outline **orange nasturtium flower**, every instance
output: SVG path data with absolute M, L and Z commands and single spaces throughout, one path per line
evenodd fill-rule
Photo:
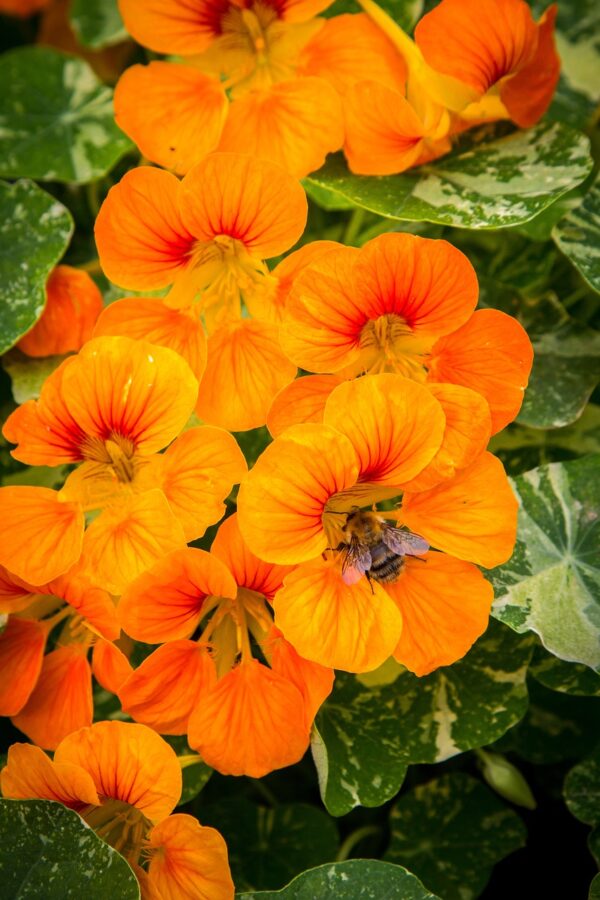
M 96 334 L 117 333 L 140 337 L 148 327 L 145 336 L 180 352 L 195 366 L 185 344 L 185 331 L 193 335 L 193 346 L 199 365 L 193 371 L 201 379 L 197 411 L 202 420 L 237 432 L 263 425 L 273 396 L 294 377 L 296 371 L 279 346 L 277 325 L 266 316 L 253 320 L 242 316 L 242 301 L 249 308 L 265 306 L 261 298 L 271 296 L 277 281 L 270 275 L 264 260 L 285 252 L 298 240 L 304 229 L 307 212 L 306 196 L 300 184 L 280 168 L 242 154 L 214 153 L 193 168 L 182 181 L 167 172 L 147 167 L 132 170 L 109 193 L 96 221 L 96 238 L 102 267 L 110 280 L 125 288 L 141 291 L 172 287 L 162 303 L 143 298 L 136 312 L 135 299 L 121 301 L 102 315 Z M 203 368 L 201 320 L 209 333 L 207 362 Z
M 300 53 L 323 23 L 314 17 L 333 0 L 199 0 L 191 6 L 186 0 L 121 0 L 120 7 L 127 29 L 138 42 L 158 52 L 183 56 L 186 64 L 158 61 L 129 68 L 119 81 L 115 95 L 115 121 L 133 139 L 148 158 L 182 175 L 211 150 L 241 151 L 276 162 L 298 178 L 321 166 L 327 153 L 342 147 L 343 125 L 339 95 L 328 81 L 300 69 Z
M 333 671 L 300 657 L 274 626 L 270 603 L 290 568 L 259 561 L 248 549 L 239 532 L 236 515 L 221 524 L 210 553 L 191 548 L 168 555 L 133 582 L 120 600 L 119 614 L 123 628 L 130 636 L 147 643 L 162 643 L 120 687 L 118 692 L 125 712 L 163 734 L 188 734 L 189 743 L 208 764 L 225 774 L 260 777 L 273 770 L 297 762 L 307 749 L 314 715 L 333 687 Z M 252 642 L 256 643 L 265 662 L 255 657 Z
M 16 459 L 34 466 L 80 463 L 59 492 L 33 487 L 0 488 L 0 563 L 21 578 L 38 585 L 61 575 L 79 560 L 89 577 L 115 595 L 157 558 L 198 537 L 224 514 L 224 499 L 246 470 L 245 460 L 232 435 L 209 425 L 190 429 L 178 437 L 196 403 L 197 382 L 185 361 L 171 350 L 123 337 L 106 337 L 90 340 L 77 355 L 67 359 L 45 381 L 39 400 L 25 403 L 8 417 L 2 433 L 17 446 L 12 452 Z M 84 532 L 83 512 L 102 510 Z M 168 445 L 166 453 L 157 453 Z
M 241 486 L 238 501 L 239 528 L 252 551 L 261 558 L 282 565 L 297 564 L 274 598 L 275 624 L 303 657 L 322 664 L 357 672 L 374 669 L 392 654 L 418 675 L 459 659 L 486 627 L 493 591 L 473 563 L 492 568 L 508 559 L 515 542 L 517 505 L 501 463 L 484 449 L 489 436 L 489 422 L 482 416 L 480 397 L 465 387 L 439 384 L 434 391 L 396 374 L 369 375 L 337 386 L 327 401 L 322 424 L 292 425 L 265 450 Z M 430 552 L 424 559 L 407 559 L 398 581 L 385 587 L 364 577 L 349 586 L 342 577 L 344 529 L 348 513 L 403 494 L 401 509 L 385 513 L 443 552 Z M 457 396 L 474 401 L 470 413 L 457 415 Z
M 350 378 L 364 373 L 395 372 L 427 384 L 449 383 L 467 387 L 481 395 L 489 405 L 493 435 L 513 420 L 520 409 L 534 356 L 529 338 L 517 320 L 501 311 L 489 309 L 474 311 L 478 300 L 477 276 L 466 256 L 446 241 L 425 239 L 407 234 L 384 234 L 366 243 L 361 249 L 343 247 L 327 252 L 308 264 L 296 278 L 286 304 L 281 342 L 291 361 L 311 372 L 338 376 L 314 381 L 304 377 L 285 388 L 276 400 L 277 408 L 268 417 L 276 432 L 289 423 L 296 409 L 299 420 L 318 421 L 327 396 L 341 378 Z
M 140 881 L 142 899 L 151 900 L 160 897 L 182 900 L 233 900 L 234 893 L 225 841 L 216 830 L 200 825 L 196 818 L 183 814 L 171 814 L 181 796 L 182 780 L 180 764 L 172 748 L 158 735 L 143 725 L 111 721 L 100 722 L 72 733 L 59 743 L 52 761 L 40 748 L 18 743 L 10 746 L 7 763 L 0 775 L 3 797 L 13 800 L 38 799 L 52 800 L 76 811 L 97 834 L 126 858 Z
M 2 675 L 0 686 L 0 715 L 11 716 L 14 724 L 34 742 L 47 749 L 54 749 L 65 736 L 77 729 L 91 724 L 93 712 L 91 673 L 87 654 L 92 644 L 107 644 L 119 636 L 120 630 L 113 601 L 105 591 L 92 585 L 81 573 L 69 573 L 45 585 L 31 586 L 0 567 L 0 613 L 9 614 L 7 625 L 0 635 L 0 668 Z M 44 656 L 49 633 L 61 624 L 55 647 L 48 655 Z
M 66 265 L 59 265 L 51 272 L 46 285 L 47 301 L 41 316 L 31 330 L 18 342 L 17 347 L 28 356 L 39 357 L 77 352 L 92 335 L 94 325 L 103 308 L 102 295 L 90 276 L 85 272 Z

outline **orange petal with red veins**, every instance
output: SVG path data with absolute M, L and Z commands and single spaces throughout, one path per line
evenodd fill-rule
M 328 153 L 340 149 L 344 138 L 342 107 L 338 93 L 326 80 L 310 76 L 277 83 L 263 91 L 246 93 L 232 102 L 219 145 L 219 150 L 249 153 L 255 158 L 268 159 L 297 178 L 301 178 L 322 166 Z
M 450 480 L 430 490 L 404 494 L 399 518 L 408 528 L 424 537 L 431 545 L 463 560 L 468 560 L 489 569 L 506 562 L 512 554 L 516 538 L 517 502 L 501 462 L 490 453 L 485 452 L 473 463 Z
M 277 437 L 292 425 L 309 422 L 316 423 L 322 423 L 326 402 L 335 387 L 342 383 L 343 379 L 335 374 L 330 375 L 311 375 L 298 378 L 282 389 L 275 397 L 267 415 L 267 426 L 272 436 Z
M 345 127 L 344 151 L 351 171 L 359 174 L 384 175 L 402 172 L 416 164 L 423 150 L 426 133 L 423 123 L 413 108 L 398 89 L 366 79 L 350 85 L 343 98 L 343 107 Z
M 120 631 L 115 604 L 111 597 L 105 590 L 92 584 L 90 580 L 83 575 L 68 573 L 46 586 L 48 592 L 66 601 L 78 614 L 86 619 L 86 623 L 94 632 L 110 641 L 119 637 Z
M 181 769 L 175 753 L 163 739 L 150 729 L 142 725 L 113 721 L 96 723 L 65 738 L 57 749 L 54 758 L 56 763 L 77 765 L 89 773 L 99 794 L 107 798 L 121 800 L 134 806 L 153 822 L 158 822 L 167 817 L 180 799 L 182 784 Z
M 15 743 L 9 748 L 7 762 L 0 775 L 0 781 L 3 797 L 13 799 L 43 799 L 56 801 L 78 811 L 87 805 L 100 805 L 100 800 L 90 775 L 79 766 L 67 764 L 62 765 L 52 760 L 38 747 L 27 744 Z
M 321 665 L 352 672 L 366 672 L 377 668 L 391 655 L 398 642 L 402 628 L 402 618 L 395 605 L 380 585 L 376 583 L 369 584 L 365 577 L 351 587 L 343 582 L 338 565 L 320 560 L 299 566 L 285 578 L 284 586 L 274 599 L 275 624 L 302 657 Z
M 301 237 L 306 222 L 307 203 L 304 191 L 298 181 L 277 165 L 239 153 L 212 153 L 191 169 L 182 181 L 179 202 L 182 220 L 191 233 L 200 241 L 210 241 L 217 235 L 227 235 L 242 242 L 252 257 L 266 259 L 286 251 Z
M 545 12 L 537 24 L 538 34 L 537 49 L 528 63 L 523 67 L 501 87 L 500 98 L 505 105 L 512 120 L 521 127 L 526 128 L 533 126 L 546 111 L 551 101 L 560 76 L 560 60 L 556 51 L 554 39 L 554 31 L 557 12 L 557 7 L 554 3 Z
M 456 78 L 484 94 L 503 77 L 519 69 L 531 59 L 537 44 L 537 30 L 528 4 L 521 0 L 444 0 L 436 8 L 421 19 L 415 28 L 415 39 L 428 64 L 438 71 Z
M 334 494 L 354 486 L 359 473 L 357 455 L 351 442 L 346 436 L 325 425 L 304 424 L 291 427 L 265 449 L 240 487 L 238 498 L 239 527 L 246 542 L 252 551 L 262 559 L 282 564 L 291 564 L 311 560 L 327 548 L 327 539 L 323 528 L 322 517 L 326 503 Z
M 34 600 L 37 592 L 37 588 L 28 584 L 10 573 L 8 570 L 0 565 L 0 613 L 6 614 L 10 614 L 22 611 L 28 607 Z
M 119 603 L 118 611 L 123 629 L 133 638 L 148 643 L 156 643 L 190 637 L 201 619 L 206 598 L 212 595 L 223 597 L 235 598 L 237 593 L 236 582 L 226 566 L 214 556 L 202 550 L 187 547 L 167 555 L 133 581 L 124 593 Z
M 224 501 L 234 485 L 240 482 L 247 472 L 246 461 L 236 441 L 228 432 L 216 427 L 204 426 L 188 430 L 173 442 L 164 455 L 160 456 L 160 486 L 168 501 L 171 508 L 183 527 L 186 541 L 194 540 L 202 536 L 208 527 L 221 519 L 225 510 Z
M 474 461 L 485 449 L 489 441 L 491 429 L 491 418 L 488 404 L 482 396 L 473 390 L 458 385 L 429 383 L 427 386 L 441 405 L 446 418 L 446 425 L 442 443 L 436 455 L 420 474 L 403 486 L 403 490 L 411 492 L 426 490 L 453 476 L 457 470 L 464 468 Z
M 115 119 L 120 128 L 132 139 L 147 158 L 181 176 L 205 156 L 217 148 L 229 106 L 227 97 L 219 81 L 204 74 L 194 67 L 154 60 L 148 66 L 136 65 L 125 70 L 116 87 L 114 97 Z
M 46 285 L 46 304 L 41 317 L 27 334 L 18 342 L 17 347 L 28 356 L 41 357 L 52 355 L 60 355 L 79 350 L 84 343 L 91 338 L 95 322 L 103 308 L 102 296 L 97 286 L 87 273 L 65 265 L 59 265 L 51 272 Z
M 94 331 L 94 336 L 121 335 L 169 348 L 183 357 L 198 380 L 202 377 L 206 364 L 206 338 L 202 323 L 192 310 L 173 309 L 167 306 L 161 298 L 140 297 L 120 299 L 104 309 L 97 322 Z
M 38 680 L 42 665 L 47 635 L 47 629 L 39 622 L 11 616 L 4 630 L 0 635 L 0 669 L 2 676 L 0 683 L 0 716 L 15 716 L 26 704 Z
M 335 249 L 340 249 L 341 245 L 334 241 L 322 240 L 308 243 L 286 256 L 273 270 L 271 274 L 276 283 L 273 293 L 265 298 L 263 294 L 250 294 L 244 298 L 252 317 L 278 323 L 282 322 L 288 297 L 296 277 L 304 268 L 320 257 Z
M 497 433 L 516 417 L 522 403 L 533 361 L 533 349 L 528 335 L 516 319 L 498 310 L 485 309 L 476 311 L 466 324 L 453 333 L 439 339 L 434 345 L 428 364 L 430 380 L 437 382 L 451 382 L 469 387 L 485 397 L 489 405 L 492 417 L 492 434 Z
M 245 319 L 222 327 L 208 339 L 208 362 L 200 387 L 196 410 L 200 418 L 212 424 L 232 431 L 244 431 L 264 425 L 270 405 L 276 393 L 296 376 L 296 366 L 290 362 L 280 347 L 277 326 L 265 322 Z
M 93 715 L 93 706 L 90 667 L 87 660 L 87 649 L 81 645 L 67 645 L 54 650 L 44 658 L 38 682 L 25 707 L 12 718 L 13 724 L 22 731 L 36 744 L 45 749 L 54 750 L 68 734 L 91 724 Z
M 141 167 L 128 171 L 120 182 L 111 188 L 101 208 L 95 223 L 95 236 L 102 268 L 108 278 L 122 287 L 138 291 L 159 289 L 171 284 L 185 267 L 195 239 L 183 224 L 178 209 L 180 182 L 173 174 L 151 167 Z
M 445 427 L 445 417 L 442 406 L 429 389 L 397 374 L 369 375 L 344 383 L 335 388 L 327 401 L 324 416 L 324 423 L 344 434 L 353 445 L 360 464 L 359 482 L 393 487 L 398 486 L 418 475 L 432 460 L 442 444 Z
M 234 887 L 229 868 L 227 847 L 221 835 L 215 829 L 201 826 L 195 817 L 183 814 L 175 814 L 153 828 L 148 835 L 148 844 L 151 855 L 147 878 L 162 900 L 181 900 L 185 897 L 191 900 L 234 900 Z
M 112 693 L 117 694 L 120 687 L 133 671 L 132 667 L 124 653 L 112 642 L 101 639 L 94 644 L 92 659 L 92 671 L 95 678 L 104 689 Z
M 306 727 L 302 696 L 296 687 L 280 675 L 253 659 L 242 663 L 218 681 L 215 686 L 203 695 L 200 703 L 190 717 L 188 743 L 201 754 L 205 762 L 223 774 L 242 775 L 259 778 L 274 770 L 298 762 L 308 747 L 310 733 Z
M 23 486 L 0 488 L 0 563 L 31 584 L 44 584 L 65 572 L 77 562 L 81 554 L 84 526 L 83 512 L 78 504 L 60 501 L 58 493 L 47 488 Z
M 493 597 L 493 589 L 476 566 L 439 553 L 430 553 L 419 560 L 406 557 L 399 580 L 386 586 L 386 591 L 401 611 L 403 622 L 402 634 L 393 655 L 396 660 L 420 677 L 442 666 L 451 665 L 465 655 L 475 641 L 486 629 Z
M 309 661 L 300 656 L 274 625 L 263 646 L 268 656 L 272 669 L 295 685 L 301 693 L 305 702 L 306 726 L 309 731 L 319 708 L 332 691 L 335 674 L 333 669 Z
M 119 689 L 119 696 L 123 709 L 136 721 L 148 726 L 162 734 L 179 735 L 186 733 L 190 715 L 200 700 L 201 696 L 216 683 L 216 670 L 215 665 L 206 648 L 193 641 L 177 640 L 163 645 L 146 658 Z
M 290 571 L 290 567 L 276 565 L 265 562 L 254 555 L 247 546 L 239 530 L 238 517 L 237 513 L 228 518 L 221 524 L 211 547 L 211 553 L 222 561 L 232 574 L 238 586 L 264 595 L 267 599 L 271 600 L 276 592 L 282 585 L 284 576 Z
M 355 82 L 367 80 L 387 85 L 403 95 L 407 74 L 405 63 L 400 53 L 379 27 L 364 13 L 339 15 L 327 20 L 319 31 L 305 46 L 300 59 L 299 74 L 316 76 L 328 80 L 342 96 Z
M 191 55 L 200 53 L 209 46 L 221 30 L 221 17 L 227 13 L 232 0 L 202 0 L 191 5 L 183 0 L 119 0 L 119 9 L 128 32 L 142 45 L 160 53 L 183 55 Z
M 82 560 L 87 576 L 113 594 L 121 594 L 130 583 L 157 560 L 174 550 L 183 548 L 186 544 L 182 527 L 170 508 L 164 495 L 159 490 L 152 490 L 138 496 L 134 496 L 120 504 L 106 508 L 91 524 L 85 533 Z
M 281 16 L 284 21 L 289 22 L 302 22 L 315 16 L 326 9 L 332 4 L 332 0 L 280 0 L 267 0 L 267 5 L 273 6 Z

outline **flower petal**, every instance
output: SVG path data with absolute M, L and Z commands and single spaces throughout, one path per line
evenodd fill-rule
M 95 678 L 102 687 L 111 693 L 117 694 L 120 687 L 133 671 L 132 667 L 124 653 L 113 643 L 100 638 L 94 645 L 92 660 L 92 671 Z
M 232 102 L 219 145 L 219 150 L 249 153 L 256 158 L 268 159 L 296 177 L 301 178 L 322 166 L 328 153 L 341 148 L 344 136 L 342 109 L 339 96 L 332 86 L 323 79 L 310 76 L 277 83 L 266 90 L 250 92 Z
M 93 715 L 91 673 L 87 658 L 86 648 L 81 645 L 70 645 L 57 648 L 45 657 L 38 682 L 25 707 L 12 718 L 13 724 L 22 731 L 35 743 L 45 749 L 54 750 L 66 736 L 75 730 L 91 724 Z
M 322 521 L 325 504 L 335 494 L 354 485 L 358 475 L 357 455 L 349 439 L 329 426 L 306 424 L 291 427 L 266 448 L 241 486 L 238 497 L 239 527 L 246 542 L 252 551 L 262 559 L 282 564 L 296 563 L 312 559 L 327 548 L 327 541 Z
M 469 387 L 484 396 L 489 405 L 492 417 L 492 434 L 497 433 L 516 417 L 522 403 L 533 361 L 533 349 L 528 335 L 516 319 L 498 310 L 484 309 L 476 311 L 466 324 L 453 333 L 439 339 L 434 345 L 429 362 L 429 379 L 438 382 L 446 381 Z
M 406 557 L 399 581 L 386 585 L 386 591 L 401 611 L 403 620 L 402 634 L 393 655 L 396 660 L 420 677 L 442 666 L 450 665 L 462 658 L 487 627 L 493 595 L 492 586 L 475 566 L 440 553 L 430 553 L 419 560 Z
M 276 282 L 273 294 L 265 296 L 249 293 L 248 297 L 244 298 L 252 317 L 278 323 L 282 321 L 288 297 L 296 277 L 304 268 L 320 257 L 334 249 L 340 249 L 341 245 L 336 242 L 327 240 L 318 240 L 304 245 L 286 256 L 273 270 L 271 274 Z
M 242 242 L 251 255 L 260 259 L 266 259 L 286 251 L 300 238 L 306 223 L 307 203 L 304 191 L 298 181 L 278 166 L 243 154 L 218 152 L 210 154 L 191 169 L 182 181 L 179 203 L 182 219 L 189 231 L 200 241 L 210 241 L 217 235 L 228 235 Z
M 470 561 L 490 569 L 507 561 L 511 556 L 516 539 L 517 503 L 501 462 L 486 451 L 473 463 L 450 480 L 430 490 L 404 495 L 400 517 L 408 528 L 421 535 L 432 545 L 461 559 Z
M 0 775 L 2 793 L 5 798 L 16 799 L 43 799 L 56 801 L 77 811 L 87 805 L 100 805 L 100 800 L 92 780 L 88 773 L 76 765 L 66 764 L 62 765 L 50 760 L 42 750 L 29 744 L 16 743 L 9 747 L 7 763 Z
M 163 302 L 161 298 L 140 297 L 120 299 L 104 309 L 97 322 L 94 331 L 94 336 L 119 335 L 145 341 L 173 350 L 185 359 L 196 378 L 200 380 L 205 369 L 207 352 L 205 332 L 201 322 L 193 310 L 172 309 Z
M 117 638 L 120 632 L 114 600 L 106 591 L 92 583 L 85 575 L 74 572 L 70 572 L 48 583 L 44 591 L 65 600 L 77 613 L 85 619 L 88 626 L 93 631 L 110 641 Z
M 296 367 L 284 354 L 279 343 L 277 326 L 265 322 L 246 319 L 221 327 L 208 340 L 208 362 L 200 387 L 196 410 L 200 418 L 212 424 L 234 431 L 244 431 L 264 425 L 269 407 L 275 394 L 293 379 L 296 373 Z
M 216 667 L 205 647 L 193 641 L 175 640 L 161 646 L 145 659 L 142 663 L 120 687 L 119 694 L 123 710 L 135 720 L 154 729 L 162 734 L 179 735 L 186 733 L 190 715 L 196 706 L 201 695 L 216 683 Z
M 334 388 L 341 384 L 343 379 L 335 374 L 330 375 L 308 375 L 295 380 L 279 391 L 273 400 L 267 415 L 267 426 L 272 437 L 276 437 L 292 425 L 310 422 L 315 423 L 322 423 L 326 402 Z
M 273 626 L 263 646 L 269 657 L 270 665 L 275 672 L 287 679 L 298 688 L 304 699 L 307 729 L 311 729 L 313 721 L 319 708 L 332 691 L 335 675 L 333 669 L 305 659 L 298 654 L 294 648 L 283 636 L 279 629 Z
M 299 566 L 285 578 L 284 585 L 274 599 L 275 624 L 300 655 L 306 659 L 321 665 L 352 672 L 366 672 L 377 668 L 391 655 L 398 642 L 402 628 L 402 618 L 395 605 L 380 585 L 376 583 L 369 584 L 366 578 L 351 586 L 344 583 L 338 566 L 321 560 Z
M 194 239 L 182 222 L 177 206 L 180 182 L 173 174 L 151 167 L 139 167 L 128 172 L 109 192 L 96 219 L 95 236 L 103 271 L 111 281 L 125 288 L 139 291 L 160 289 L 172 283 L 179 272 L 185 269 Z
M 78 503 L 61 502 L 58 492 L 39 487 L 12 486 L 0 488 L 0 563 L 31 584 L 44 584 L 65 572 L 75 564 L 81 555 L 84 527 L 84 515 Z M 30 552 L 35 546 L 35 553 Z
M 203 603 L 210 595 L 236 598 L 237 586 L 233 577 L 225 565 L 213 555 L 199 549 L 186 548 L 169 554 L 159 560 L 131 583 L 120 599 L 118 611 L 123 629 L 133 638 L 148 643 L 155 643 L 189 637 L 197 626 L 203 613 Z
M 27 608 L 34 601 L 37 591 L 35 587 L 28 584 L 15 576 L 2 566 L 0 566 L 0 613 L 9 614 L 20 612 Z
M 206 692 L 190 718 L 188 739 L 191 746 L 201 754 L 205 762 L 223 774 L 242 775 L 259 778 L 272 771 L 299 761 L 308 747 L 309 732 L 305 724 L 304 706 L 300 692 L 289 681 L 254 659 L 239 665 L 218 681 L 212 689 Z
M 139 496 L 134 496 L 120 504 L 106 508 L 91 524 L 85 533 L 82 560 L 87 575 L 112 593 L 119 595 L 139 575 L 156 561 L 170 552 L 185 547 L 185 539 L 182 527 L 170 508 L 164 495 L 159 490 L 151 490 Z
M 43 625 L 36 621 L 10 616 L 7 625 L 0 635 L 0 669 L 2 676 L 0 683 L 0 716 L 15 716 L 26 704 L 39 678 L 46 644 L 47 630 Z
M 51 272 L 46 285 L 46 305 L 41 317 L 27 334 L 18 342 L 17 348 L 30 357 L 42 357 L 52 355 L 60 355 L 79 350 L 84 343 L 91 338 L 94 325 L 103 308 L 102 296 L 97 286 L 86 272 L 64 265 L 59 265 Z
M 532 127 L 548 109 L 559 79 L 560 73 L 560 60 L 556 51 L 554 39 L 554 32 L 557 9 L 556 4 L 552 4 L 545 12 L 537 24 L 538 36 L 537 48 L 530 61 L 502 86 L 500 96 L 507 109 L 511 119 L 522 128 Z
M 150 729 L 142 725 L 107 720 L 82 729 L 65 738 L 57 749 L 54 758 L 56 763 L 77 765 L 89 773 L 99 794 L 104 797 L 123 801 L 134 806 L 154 823 L 167 817 L 180 799 L 182 783 L 181 769 L 175 753 L 166 742 Z
M 155 60 L 147 66 L 135 65 L 125 70 L 117 85 L 114 98 L 116 122 L 150 160 L 180 175 L 184 174 L 205 156 L 217 148 L 229 105 L 226 95 L 219 81 L 190 66 Z
M 175 814 L 154 827 L 148 835 L 149 849 L 159 851 L 152 855 L 148 872 L 148 878 L 163 900 L 181 900 L 185 897 L 191 900 L 233 900 L 234 888 L 230 873 L 226 843 L 215 829 L 201 826 L 195 817 L 183 814 Z
M 239 587 L 258 592 L 270 600 L 281 586 L 290 567 L 275 565 L 265 562 L 254 555 L 250 550 L 244 540 L 239 529 L 237 512 L 225 520 L 220 526 L 211 547 L 211 553 L 223 562 L 231 573 Z
M 200 53 L 211 43 L 216 35 L 220 33 L 220 20 L 230 7 L 230 0 L 202 0 L 191 5 L 183 0 L 119 0 L 119 8 L 127 29 L 137 42 L 159 53 L 189 55 Z

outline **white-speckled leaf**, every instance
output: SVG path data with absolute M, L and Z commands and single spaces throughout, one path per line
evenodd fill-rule
M 540 647 L 536 647 L 530 667 L 529 672 L 538 682 L 551 690 L 575 696 L 581 696 L 600 697 L 600 674 L 580 663 L 568 662 L 560 659 Z
M 89 48 L 97 49 L 114 44 L 127 38 L 127 34 L 118 7 L 117 0 L 73 0 L 70 6 L 70 23 L 81 44 Z
M 489 573 L 497 592 L 492 614 L 518 632 L 535 631 L 548 651 L 565 660 L 581 663 L 600 671 L 600 455 L 594 454 L 576 460 L 539 467 L 514 479 L 512 483 L 519 501 L 519 519 L 517 544 L 511 560 Z
M 525 844 L 527 831 L 521 819 L 480 782 L 466 774 L 456 772 L 419 786 L 401 798 L 392 808 L 390 817 L 391 841 L 384 858 L 407 866 L 432 889 L 446 900 L 474 900 L 484 888 L 496 863 Z
M 600 99 L 600 6 L 596 0 L 559 0 L 558 9 L 556 43 L 561 62 L 561 75 L 559 85 L 549 111 L 549 117 L 583 128 L 592 117 Z M 540 14 L 548 5 L 547 0 L 535 0 L 536 13 Z
M 14 184 L 0 183 L 0 354 L 11 348 L 35 323 L 42 313 L 46 301 L 45 286 L 49 274 L 66 250 L 74 227 L 71 215 L 64 206 L 32 182 L 21 181 Z
M 402 784 L 408 764 L 440 762 L 466 750 L 488 744 L 497 739 L 523 716 L 527 707 L 526 673 L 533 646 L 533 641 L 518 639 L 507 629 L 492 621 L 488 630 L 463 660 L 420 679 L 403 669 L 393 683 L 370 688 L 353 676 L 338 674 L 333 692 L 318 713 L 312 747 L 323 802 L 332 815 L 343 815 L 356 806 L 378 806 L 394 796 Z
M 53 801 L 41 800 L 2 800 L 0 806 L 0 894 L 4 900 L 82 900 L 139 900 L 140 892 L 136 877 L 125 859 L 91 830 L 77 813 Z
M 307 181 L 352 201 L 356 205 L 392 219 L 425 221 L 476 229 L 501 228 L 530 220 L 560 196 L 584 180 L 591 170 L 588 138 L 561 123 L 543 123 L 527 131 L 519 131 L 493 141 L 480 144 L 399 175 L 379 177 L 352 175 L 340 154 L 330 157 L 323 168 L 308 177 Z
M 3 86 L 0 96 L 0 176 L 11 178 L 23 176 L 40 180 L 85 183 L 103 176 L 131 148 L 131 143 L 115 124 L 111 89 L 100 82 L 88 64 L 82 60 L 49 48 L 29 46 L 10 51 L 0 56 L 0 82 Z
M 566 215 L 555 227 L 552 233 L 554 240 L 563 253 L 567 256 L 583 277 L 594 290 L 600 292 L 600 179 L 596 179 L 580 205 Z
M 563 792 L 566 804 L 574 817 L 587 824 L 596 825 L 600 824 L 600 747 L 593 754 L 579 763 L 568 773 L 564 783 Z
M 436 896 L 426 889 L 415 875 L 400 866 L 374 859 L 353 859 L 318 867 L 302 873 L 282 890 L 236 894 L 238 900 L 299 900 L 364 900 L 440 900 Z

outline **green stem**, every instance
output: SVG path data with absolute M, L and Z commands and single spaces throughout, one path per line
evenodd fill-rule
M 277 799 L 271 790 L 259 779 L 252 779 L 253 784 L 256 789 L 269 804 L 272 808 L 278 805 Z
M 360 231 L 367 211 L 361 208 L 356 208 L 348 220 L 342 241 L 345 245 L 350 245 L 354 243 L 357 236 Z
M 336 856 L 336 861 L 344 861 L 348 859 L 354 847 L 366 837 L 381 833 L 381 827 L 376 825 L 366 825 L 350 833 L 342 843 Z

